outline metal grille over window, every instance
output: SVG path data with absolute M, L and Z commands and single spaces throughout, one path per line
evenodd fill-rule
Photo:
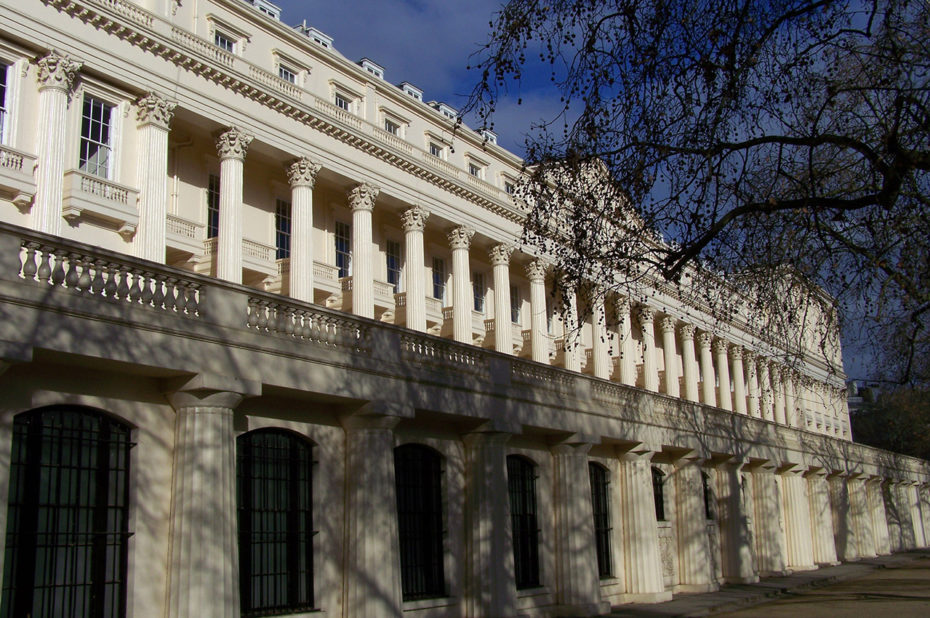
M 539 567 L 539 533 L 535 487 L 535 465 L 523 457 L 512 455 L 507 457 L 508 484 L 512 529 L 516 587 L 521 590 L 540 586 Z
M 257 616 L 311 610 L 314 605 L 312 543 L 314 532 L 312 525 L 312 445 L 300 437 L 286 431 L 269 429 L 249 432 L 237 438 L 237 488 L 241 610 L 243 616 Z
M 664 485 L 664 473 L 657 467 L 651 467 L 653 487 L 653 494 L 655 505 L 655 509 L 657 521 L 666 521 L 665 512 Z
M 129 476 L 130 428 L 98 412 L 72 407 L 51 407 L 19 414 L 14 420 L 2 598 L 0 617 L 57 618 L 63 616 L 118 618 L 126 615 Z
M 291 203 L 281 200 L 276 200 L 275 223 L 276 259 L 290 258 L 291 224 Z
M 411 444 L 398 447 L 394 450 L 402 588 L 404 601 L 445 596 L 443 557 L 442 472 L 442 456 L 427 446 Z
M 207 238 L 214 238 L 218 236 L 219 220 L 220 192 L 220 176 L 212 174 L 209 177 L 207 196 Z
M 338 221 L 335 224 L 335 232 L 334 236 L 335 242 L 335 249 L 336 265 L 338 269 L 338 276 L 341 278 L 349 275 L 351 258 L 351 227 L 346 223 Z
M 593 512 L 598 572 L 599 576 L 603 578 L 612 576 L 610 536 L 611 532 L 609 508 L 609 473 L 605 467 L 595 463 L 589 463 L 589 472 L 592 495 L 592 508 Z
M 104 178 L 109 178 L 111 154 L 111 120 L 112 106 L 94 98 L 86 95 L 83 102 L 79 165 L 81 171 Z

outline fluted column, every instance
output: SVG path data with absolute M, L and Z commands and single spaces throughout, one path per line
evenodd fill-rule
M 426 291 L 425 268 L 424 241 L 423 236 L 426 223 L 430 215 L 429 211 L 421 206 L 415 206 L 405 211 L 401 215 L 405 236 L 405 253 L 406 327 L 421 332 L 426 332 Z
M 814 561 L 808 484 L 802 475 L 803 471 L 796 468 L 782 473 L 782 483 L 784 490 L 785 507 L 788 566 L 790 570 L 811 570 L 816 568 Z
M 314 302 L 313 258 L 313 191 L 317 175 L 322 165 L 306 157 L 301 157 L 287 164 L 285 169 L 291 188 L 291 231 L 289 289 L 291 297 L 306 302 Z
M 743 499 L 741 487 L 741 478 L 744 462 L 723 463 L 717 470 L 717 479 L 718 508 L 721 544 L 721 560 L 724 578 L 728 583 L 747 583 L 759 581 L 754 566 L 752 540 L 752 534 L 749 525 L 750 514 L 746 510 L 748 506 Z
M 514 249 L 511 245 L 499 244 L 492 247 L 489 253 L 490 260 L 493 267 L 495 350 L 508 354 L 513 354 L 513 330 L 511 316 L 510 278 L 509 268 L 511 255 Z
M 611 363 L 606 318 L 606 313 L 603 290 L 595 293 L 591 300 L 592 306 L 592 314 L 591 318 L 592 330 L 593 375 L 598 378 L 609 379 L 611 372 Z
M 135 254 L 140 258 L 164 263 L 166 258 L 167 182 L 168 133 L 176 104 L 150 92 L 136 101 L 138 128 L 137 169 L 139 222 L 134 240 Z
M 588 443 L 563 443 L 552 447 L 555 477 L 554 505 L 555 509 L 557 599 L 561 612 L 569 612 L 575 615 L 594 615 L 600 613 L 600 594 L 590 482 L 587 455 L 592 445 Z
M 853 536 L 856 541 L 856 553 L 859 558 L 876 557 L 876 542 L 866 480 L 858 477 L 848 479 L 850 509 L 853 528 L 854 532 Z
M 619 364 L 620 378 L 621 384 L 635 386 L 636 380 L 636 365 L 634 355 L 634 344 L 632 332 L 631 312 L 631 306 L 629 298 L 618 298 L 615 305 L 617 315 L 620 352 Z
M 797 399 L 795 387 L 795 379 L 794 372 L 789 369 L 785 368 L 782 374 L 782 381 L 785 397 L 785 405 L 786 423 L 789 427 L 800 428 L 797 412 Z
M 465 526 L 468 562 L 466 588 L 466 616 L 478 618 L 515 615 L 516 592 L 511 523 L 509 511 L 505 448 L 511 434 L 500 432 L 469 433 L 464 436 L 466 489 Z
M 659 385 L 655 341 L 655 335 L 654 322 L 655 310 L 647 306 L 640 306 L 638 315 L 642 333 L 642 337 L 644 349 L 644 384 L 646 389 L 658 393 Z
M 910 482 L 907 486 L 908 498 L 911 520 L 915 541 L 915 548 L 923 548 L 927 547 L 927 542 L 925 536 L 921 515 L 919 498 L 918 487 L 914 482 Z
M 665 370 L 665 393 L 672 397 L 680 397 L 680 386 L 677 361 L 676 344 L 676 320 L 669 316 L 662 318 L 661 325 L 663 336 L 663 347 Z
M 774 412 L 774 420 L 777 424 L 786 425 L 787 423 L 785 396 L 785 389 L 782 377 L 782 372 L 778 366 L 773 363 L 770 370 L 770 375 L 773 394 Z
M 814 563 L 819 565 L 828 564 L 832 565 L 838 563 L 834 536 L 833 517 L 829 496 L 829 489 L 825 470 L 820 469 L 809 472 L 807 478 L 810 500 L 810 512 Z
M 859 539 L 857 538 L 850 490 L 851 482 L 845 474 L 834 474 L 828 478 L 830 505 L 833 518 L 833 535 L 837 559 L 843 561 L 859 559 Z
M 530 336 L 532 361 L 548 364 L 550 360 L 549 353 L 548 325 L 545 292 L 545 264 L 539 260 L 533 260 L 526 265 L 525 270 L 530 286 L 530 304 L 531 313 Z
M 747 386 L 747 411 L 750 416 L 757 418 L 761 417 L 759 397 L 760 393 L 756 362 L 756 357 L 753 352 L 746 350 L 743 355 Z
M 729 355 L 733 380 L 733 406 L 734 411 L 740 414 L 747 414 L 747 407 L 746 388 L 743 369 L 743 348 L 738 345 L 730 345 Z
M 730 378 L 728 358 L 728 345 L 723 339 L 715 339 L 713 343 L 717 364 L 718 396 L 718 403 L 719 407 L 725 410 L 733 410 L 730 386 Z
M 697 592 L 711 590 L 715 588 L 712 570 L 713 561 L 711 557 L 705 514 L 701 462 L 700 458 L 693 456 L 676 460 L 675 484 L 676 512 L 675 522 L 678 542 L 678 572 L 681 591 Z
M 903 549 L 908 550 L 916 549 L 915 529 L 913 524 L 909 496 L 909 482 L 905 481 L 898 481 L 893 484 L 896 505 L 899 513 L 900 532 L 901 542 Z
M 176 413 L 169 558 L 168 615 L 180 618 L 210 616 L 237 618 L 240 613 L 236 508 L 236 472 L 234 410 L 245 396 L 259 394 L 260 385 L 238 380 L 213 376 L 197 376 L 173 387 L 167 396 Z
M 399 565 L 399 550 L 394 461 L 394 428 L 400 418 L 390 413 L 392 406 L 378 402 L 370 402 L 354 413 L 341 419 L 345 432 L 346 474 L 346 560 L 344 565 L 346 592 L 345 616 L 397 616 L 401 614 L 402 600 Z
M 918 496 L 920 505 L 921 521 L 923 525 L 925 544 L 930 547 L 930 485 L 926 484 L 923 484 L 918 487 Z
M 347 195 L 350 208 L 352 212 L 352 310 L 355 315 L 368 318 L 374 318 L 374 301 L 372 212 L 380 190 L 371 184 L 363 183 L 350 190 Z
M 770 465 L 760 465 L 752 469 L 753 487 L 753 503 L 755 532 L 754 536 L 758 571 L 760 576 L 769 576 L 783 574 L 786 568 L 786 554 L 784 524 L 782 520 L 779 499 L 779 493 L 774 466 Z
M 562 290 L 562 301 L 564 312 L 564 358 L 565 368 L 577 372 L 581 370 L 581 331 L 578 321 L 577 301 L 575 289 L 563 281 Z
M 700 352 L 700 361 L 702 377 L 702 399 L 704 404 L 716 407 L 718 405 L 716 393 L 715 375 L 711 350 L 713 343 L 713 335 L 708 332 L 701 332 L 698 338 L 698 345 Z
M 469 251 L 471 240 L 474 235 L 475 231 L 467 226 L 460 226 L 447 233 L 452 253 L 453 267 L 453 336 L 455 341 L 472 344 L 471 307 L 470 301 L 472 293 L 470 279 Z M 507 294 L 509 299 L 509 287 Z
M 879 477 L 874 477 L 865 483 L 867 491 L 868 503 L 872 522 L 873 536 L 875 540 L 875 550 L 877 555 L 887 555 L 891 553 L 891 544 L 888 525 L 888 521 L 881 487 L 882 479 Z
M 774 421 L 773 396 L 773 391 L 771 386 L 769 366 L 768 360 L 763 357 L 757 357 L 757 373 L 759 384 L 758 390 L 759 394 L 760 414 L 763 419 L 769 421 Z
M 216 134 L 216 148 L 221 161 L 220 172 L 219 224 L 217 244 L 217 277 L 233 283 L 242 283 L 242 252 L 243 224 L 242 220 L 243 188 L 243 172 L 244 160 L 253 137 L 235 126 Z
M 683 324 L 679 330 L 682 348 L 682 365 L 686 399 L 693 402 L 699 402 L 698 383 L 698 368 L 695 356 L 694 338 L 695 328 L 692 324 Z
M 37 162 L 36 171 L 36 192 L 32 212 L 34 228 L 39 231 L 60 236 L 61 229 L 63 190 L 63 179 L 66 156 L 68 102 L 76 74 L 83 64 L 54 50 L 37 61 L 37 79 L 39 87 L 38 122 L 36 137 Z
M 620 456 L 621 520 L 623 524 L 623 537 L 626 589 L 631 601 L 658 601 L 670 598 L 671 592 L 665 592 L 658 542 L 658 531 L 652 492 L 651 461 L 653 451 L 630 451 Z

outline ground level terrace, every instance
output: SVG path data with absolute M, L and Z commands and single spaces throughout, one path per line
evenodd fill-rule
M 730 582 L 927 545 L 930 534 L 930 470 L 927 463 L 827 436 L 456 342 L 0 223 L 0 393 L 0 525 L 4 526 L 2 615 L 225 616 L 319 612 L 348 616 L 473 616 L 590 614 L 622 602 L 666 599 L 675 591 L 706 590 Z

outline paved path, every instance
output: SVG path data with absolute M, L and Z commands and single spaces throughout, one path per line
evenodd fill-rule
M 713 593 L 677 595 L 672 601 L 654 605 L 643 604 L 618 606 L 607 616 L 649 618 L 721 615 L 731 617 L 789 617 L 794 618 L 852 616 L 891 616 L 895 618 L 930 617 L 930 551 L 919 550 L 828 567 L 781 577 L 768 578 L 756 584 L 744 585 L 728 585 Z

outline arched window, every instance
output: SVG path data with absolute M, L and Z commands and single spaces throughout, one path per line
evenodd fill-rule
M 275 429 L 259 429 L 237 437 L 237 485 L 240 597 L 242 616 L 256 616 L 312 609 L 314 604 L 313 580 L 312 471 L 313 464 L 311 443 L 291 432 Z
M 536 473 L 534 464 L 524 457 L 512 455 L 507 457 L 508 484 L 512 529 L 516 584 L 517 589 L 531 588 L 540 586 L 539 568 L 538 525 L 535 485 Z
M 651 469 L 652 475 L 653 489 L 656 517 L 657 521 L 666 521 L 665 512 L 664 483 L 664 473 L 658 467 L 654 466 Z
M 76 407 L 55 406 L 22 413 L 14 419 L 2 598 L 0 617 L 29 616 L 35 618 L 70 616 L 109 618 L 125 616 L 128 527 L 130 427 L 95 411 Z
M 600 578 L 612 576 L 611 560 L 609 499 L 609 472 L 603 465 L 591 462 L 589 466 L 589 472 L 592 495 L 592 508 L 593 512 L 598 571 Z
M 710 485 L 710 476 L 706 471 L 702 471 L 701 475 L 703 494 L 705 515 L 706 519 L 710 520 L 714 519 L 714 512 L 713 505 L 714 497 L 712 489 Z
M 445 596 L 443 539 L 444 533 L 442 506 L 442 456 L 431 448 L 416 444 L 407 444 L 394 449 L 396 493 L 403 597 L 404 601 Z

